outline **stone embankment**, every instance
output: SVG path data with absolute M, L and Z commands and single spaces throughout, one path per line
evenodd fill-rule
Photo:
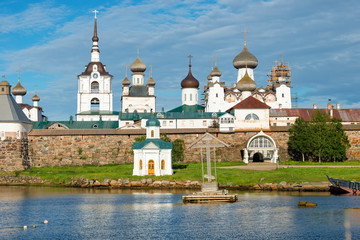
M 120 179 L 116 180 L 104 179 L 104 181 L 100 181 L 95 179 L 77 178 L 68 183 L 54 183 L 42 180 L 41 178 L 37 177 L 21 176 L 8 175 L 4 176 L 0 176 L 0 185 L 59 185 L 68 187 L 91 188 L 145 188 L 154 189 L 152 188 L 161 189 L 201 189 L 201 182 L 192 180 L 182 181 L 154 180 L 151 178 L 145 178 L 140 180 Z M 220 185 L 220 188 L 231 190 L 250 190 L 273 191 L 288 191 L 311 192 L 322 192 L 329 191 L 330 182 L 307 182 L 299 184 L 287 184 L 285 181 L 280 183 L 269 183 L 250 185 Z

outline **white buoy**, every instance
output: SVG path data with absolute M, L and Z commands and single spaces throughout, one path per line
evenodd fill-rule
M 23 226 L 23 229 L 27 229 L 27 226 Z
M 48 221 L 46 220 L 45 219 L 44 224 L 48 224 Z

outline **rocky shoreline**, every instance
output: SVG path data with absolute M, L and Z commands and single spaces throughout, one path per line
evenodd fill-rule
M 95 179 L 77 178 L 68 183 L 63 182 L 61 183 L 55 183 L 42 180 L 40 177 L 20 176 L 8 175 L 0 176 L 0 185 L 6 186 L 7 185 L 51 185 L 68 187 L 87 188 L 132 188 L 165 189 L 201 189 L 201 182 L 192 180 L 182 181 L 154 180 L 151 178 L 144 178 L 140 180 L 121 179 L 115 180 L 105 179 L 101 182 Z M 287 184 L 286 182 L 276 183 L 267 183 L 251 185 L 220 185 L 220 188 L 231 190 L 250 190 L 273 191 L 287 191 L 310 192 L 328 192 L 330 183 L 326 181 L 327 182 L 306 182 L 299 184 Z

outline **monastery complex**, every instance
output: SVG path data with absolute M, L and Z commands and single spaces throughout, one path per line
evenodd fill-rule
M 126 75 L 122 82 L 121 109 L 113 109 L 113 92 L 112 85 L 113 77 L 100 60 L 99 39 L 97 32 L 97 20 L 95 16 L 90 61 L 78 76 L 77 110 L 75 118 L 70 117 L 69 121 L 49 121 L 43 114 L 43 110 L 39 105 L 40 98 L 36 92 L 32 99 L 32 105 L 22 103 L 22 98 L 27 92 L 20 82 L 20 75 L 17 83 L 13 89 L 6 79 L 0 82 L 0 131 L 1 135 L 0 148 L 0 171 L 22 170 L 26 166 L 40 167 L 45 166 L 78 165 L 94 164 L 98 165 L 130 162 L 134 163 L 134 175 L 142 175 L 153 174 L 157 175 L 172 174 L 171 161 L 172 144 L 164 142 L 160 139 L 160 133 L 166 133 L 171 140 L 183 139 L 187 146 L 207 132 L 213 135 L 230 146 L 217 152 L 218 161 L 269 161 L 274 163 L 280 158 L 288 158 L 287 151 L 288 129 L 299 117 L 309 121 L 313 113 L 318 109 L 329 115 L 341 119 L 351 144 L 348 154 L 349 159 L 360 159 L 360 109 L 341 109 L 339 103 L 334 107 L 330 102 L 325 109 L 312 108 L 308 109 L 293 108 L 291 89 L 291 70 L 288 64 L 282 61 L 275 64 L 268 74 L 268 84 L 266 88 L 258 88 L 256 82 L 256 68 L 259 60 L 249 51 L 245 39 L 242 51 L 234 54 L 233 66 L 237 72 L 236 84 L 229 86 L 221 78 L 222 73 L 215 62 L 207 78 L 207 84 L 201 88 L 199 82 L 192 72 L 191 56 L 189 56 L 189 67 L 187 75 L 183 80 L 179 79 L 179 92 L 181 90 L 181 105 L 168 111 L 158 111 L 156 104 L 156 83 L 152 76 L 152 72 L 141 59 L 139 54 L 130 66 L 131 78 Z M 185 154 L 185 161 L 199 161 L 199 155 L 189 149 Z M 135 143 L 135 138 L 146 134 L 146 140 L 140 143 Z M 149 71 L 149 79 L 145 79 L 145 71 Z

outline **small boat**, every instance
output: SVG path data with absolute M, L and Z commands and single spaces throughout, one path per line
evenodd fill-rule
M 331 177 L 327 176 L 328 179 L 331 184 L 330 188 L 330 192 L 334 194 L 353 194 L 355 195 L 360 194 L 360 182 L 356 182 L 352 181 L 338 179 L 334 178 L 329 178 Z

